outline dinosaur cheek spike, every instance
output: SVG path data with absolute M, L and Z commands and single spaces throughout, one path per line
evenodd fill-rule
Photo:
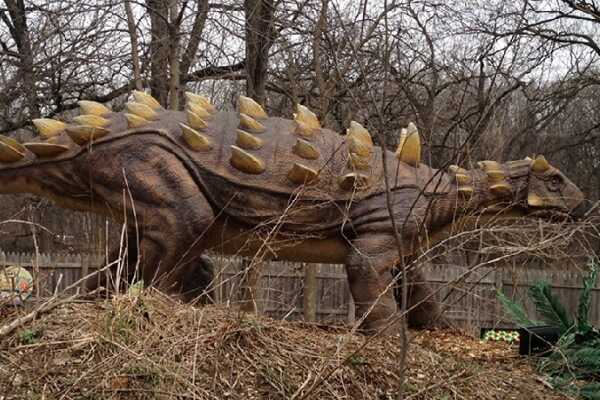
M 396 152 L 396 156 L 399 160 L 408 164 L 414 167 L 419 167 L 421 156 L 421 148 L 420 139 L 417 128 L 413 123 L 409 123 L 408 127 L 401 131 L 399 144 Z
M 110 124 L 110 120 L 107 119 L 100 116 L 95 115 L 91 114 L 87 114 L 85 115 L 81 115 L 73 118 L 73 121 L 81 125 L 89 125 L 99 127 L 104 127 Z
M 77 102 L 81 109 L 81 114 L 89 114 L 101 116 L 106 114 L 111 113 L 111 110 L 99 102 L 82 100 L 82 101 Z
M 302 139 L 298 139 L 295 145 L 293 146 L 292 151 L 295 154 L 305 159 L 312 159 L 310 160 L 318 159 L 320 155 L 318 149 L 314 145 L 307 141 Z
M 264 161 L 257 157 L 234 145 L 231 145 L 231 155 L 230 162 L 232 166 L 241 171 L 250 174 L 260 174 L 265 171 L 265 165 Z
M 499 182 L 501 183 L 497 183 L 490 186 L 490 190 L 494 195 L 501 196 L 508 196 L 512 194 L 512 188 L 510 184 L 506 182 Z
M 134 114 L 138 116 L 147 120 L 153 120 L 158 118 L 158 114 L 152 108 L 145 104 L 134 102 L 130 102 L 125 105 L 129 113 Z
M 338 183 L 341 189 L 348 191 L 353 190 L 362 190 L 368 186 L 369 179 L 368 175 L 356 172 L 352 172 L 344 175 L 339 179 Z
M 188 125 L 193 128 L 202 130 L 207 128 L 208 126 L 206 122 L 199 116 L 195 113 L 189 110 L 186 113 Z
M 316 182 L 318 178 L 318 172 L 311 168 L 299 163 L 294 163 L 294 164 L 288 173 L 287 178 L 292 182 L 296 184 L 310 184 Z
M 190 103 L 188 106 L 189 111 L 193 112 L 201 118 L 207 120 L 205 119 L 209 119 L 213 116 L 202 106 L 203 105 Z
M 215 113 L 217 111 L 213 104 L 211 103 L 209 99 L 204 96 L 200 95 L 190 92 L 186 92 L 185 95 L 188 103 L 191 104 L 198 104 L 200 105 L 209 112 L 211 113 Z
M 236 145 L 241 148 L 249 150 L 256 150 L 260 149 L 263 145 L 263 141 L 255 136 L 249 133 L 239 129 L 238 128 L 237 133 Z
M 124 117 L 126 118 L 127 122 L 128 128 L 139 128 L 151 122 L 147 120 L 134 114 L 126 113 L 124 113 Z
M 239 96 L 239 112 L 247 115 L 251 117 L 259 120 L 268 118 L 268 116 L 261 105 L 252 99 L 248 97 L 244 96 Z
M 192 150 L 197 151 L 208 151 L 212 149 L 212 145 L 209 138 L 192 128 L 184 124 L 179 124 L 182 130 L 182 134 L 183 138 L 186 143 Z
M 64 122 L 52 119 L 46 118 L 40 118 L 38 119 L 33 119 L 32 121 L 34 125 L 37 129 L 42 137 L 47 138 L 61 134 L 65 130 L 66 126 Z
M 70 125 L 66 127 L 66 131 L 70 138 L 77 144 L 82 146 L 88 143 L 107 135 L 110 131 L 106 128 L 98 127 L 87 125 Z
M 249 130 L 254 133 L 261 133 L 265 131 L 267 129 L 262 124 L 246 114 L 241 113 L 239 114 L 240 120 L 240 128 Z
M 294 115 L 294 120 L 301 123 L 305 124 L 309 129 L 314 130 L 319 130 L 321 127 L 320 123 L 316 115 L 305 106 L 298 104 L 296 107 L 296 112 Z
M 543 155 L 539 155 L 533 161 L 531 165 L 531 170 L 536 173 L 543 173 L 549 170 L 550 169 L 550 165 Z
M 12 147 L 0 141 L 0 162 L 5 163 L 11 163 L 16 162 L 20 160 L 24 157 L 24 154 L 18 151 Z
M 69 150 L 68 146 L 57 144 L 45 142 L 36 143 L 32 142 L 22 144 L 26 147 L 26 148 L 37 156 L 41 158 L 53 157 L 63 153 Z
M 155 110 L 162 108 L 161 104 L 158 101 L 158 100 L 151 95 L 145 92 L 137 90 L 133 91 L 133 96 L 135 100 L 135 102 L 146 105 L 152 109 Z
M 527 202 L 529 206 L 534 207 L 543 207 L 545 204 L 544 200 L 541 197 L 534 193 L 529 193 L 527 198 Z

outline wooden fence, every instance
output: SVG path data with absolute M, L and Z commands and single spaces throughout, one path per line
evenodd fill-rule
M 524 301 L 527 310 L 533 313 L 533 305 L 526 294 L 531 284 L 541 279 L 551 282 L 553 290 L 571 312 L 575 312 L 582 285 L 582 279 L 580 273 L 551 270 L 515 268 L 481 268 L 471 271 L 465 266 L 436 264 L 424 266 L 426 278 L 436 291 L 436 298 L 446 310 L 446 316 L 458 326 L 477 333 L 480 327 L 509 327 L 514 326 L 507 319 L 496 299 L 496 291 L 501 290 L 510 298 Z M 354 323 L 354 308 L 347 284 L 345 271 L 343 265 L 308 264 L 273 262 L 264 264 L 256 293 L 256 302 L 259 311 L 274 318 L 289 319 L 301 319 L 306 314 L 305 307 L 314 307 L 315 320 L 325 324 Z M 45 296 L 71 285 L 87 273 L 100 265 L 101 258 L 88 256 L 63 254 L 42 254 L 38 256 L 28 254 L 0 253 L 0 265 L 21 265 L 33 273 L 36 286 L 35 293 L 40 296 Z M 247 264 L 241 259 L 215 256 L 214 260 L 218 268 L 215 284 L 215 296 L 217 301 L 234 305 L 241 300 L 243 289 L 243 277 Z M 593 289 L 590 318 L 596 325 L 600 325 L 600 287 Z M 316 280 L 316 285 L 304 285 L 305 278 Z M 314 293 L 306 293 L 307 287 L 315 287 Z

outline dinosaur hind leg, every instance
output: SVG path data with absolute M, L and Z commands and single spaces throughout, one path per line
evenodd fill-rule
M 169 209 L 162 209 L 144 222 L 140 237 L 139 246 L 141 276 L 147 285 L 152 285 L 168 293 L 177 295 L 184 301 L 199 301 L 207 302 L 210 295 L 210 285 L 214 277 L 212 261 L 201 254 L 205 251 L 206 233 L 214 217 L 212 210 L 205 199 L 198 194 L 190 205 Z M 186 224 L 180 223 L 187 220 Z

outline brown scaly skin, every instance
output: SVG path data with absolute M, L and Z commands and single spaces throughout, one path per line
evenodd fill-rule
M 87 130 L 78 126 L 66 132 L 41 126 L 41 132 L 51 137 L 47 142 L 66 145 L 66 151 L 52 157 L 40 158 L 25 150 L 21 159 L 13 160 L 15 144 L 0 145 L 0 158 L 7 161 L 0 166 L 0 193 L 31 193 L 51 198 L 64 207 L 103 213 L 139 232 L 140 273 L 145 282 L 155 282 L 161 289 L 185 294 L 188 299 L 199 295 L 198 259 L 207 249 L 223 253 L 304 262 L 345 263 L 359 317 L 368 312 L 361 327 L 367 332 L 383 330 L 397 309 L 393 294 L 391 270 L 399 260 L 383 187 L 381 149 L 368 143 L 370 139 L 359 139 L 360 144 L 367 144 L 366 165 L 349 164 L 348 155 L 360 152 L 349 138 L 315 125 L 315 119 L 300 108 L 295 121 L 267 117 L 252 104 L 242 103 L 244 110 L 256 118 L 240 125 L 250 132 L 253 122 L 259 122 L 252 136 L 262 141 L 260 148 L 245 152 L 264 163 L 230 161 L 241 116 L 236 112 L 209 112 L 201 123 L 191 121 L 189 113 L 156 109 L 151 113 L 130 107 L 137 116 L 145 116 L 145 121 L 119 113 L 106 113 L 106 134 L 79 146 L 72 141 L 73 134 Z M 583 196 L 577 187 L 542 159 L 483 166 L 485 170 L 443 172 L 419 163 L 418 134 L 403 132 L 400 152 L 387 154 L 387 167 L 391 174 L 393 213 L 403 245 L 402 254 L 407 257 L 423 249 L 427 235 L 433 239 L 470 212 L 495 211 L 501 205 L 525 214 L 539 209 L 568 213 L 582 204 Z M 410 313 L 409 320 L 414 325 L 427 325 L 437 312 L 436 304 L 425 300 Z M 287 176 L 295 162 L 318 172 L 318 179 L 305 185 Z M 304 133 L 319 153 L 316 159 L 301 157 L 290 151 Z M 200 150 L 184 138 L 181 123 L 192 124 L 210 145 Z M 411 305 L 427 298 L 430 292 L 425 284 L 411 286 Z M 366 180 L 358 186 L 340 184 L 339 178 L 358 171 Z M 413 272 L 408 280 L 419 281 L 421 276 Z M 397 325 L 391 322 L 389 329 L 393 331 Z M 304 122 L 314 126 L 305 130 Z

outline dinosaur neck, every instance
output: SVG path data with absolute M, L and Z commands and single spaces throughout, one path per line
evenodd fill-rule
M 489 173 L 482 169 L 464 170 L 450 174 L 449 180 L 454 182 L 452 189 L 446 196 L 433 201 L 430 212 L 430 241 L 435 243 L 450 237 L 457 231 L 468 231 L 491 222 L 513 219 L 524 215 L 523 203 L 526 195 L 527 181 L 529 172 L 527 163 L 516 162 L 501 165 L 501 170 L 504 174 L 504 178 L 500 179 L 495 175 Z M 460 179 L 455 175 L 463 175 Z

